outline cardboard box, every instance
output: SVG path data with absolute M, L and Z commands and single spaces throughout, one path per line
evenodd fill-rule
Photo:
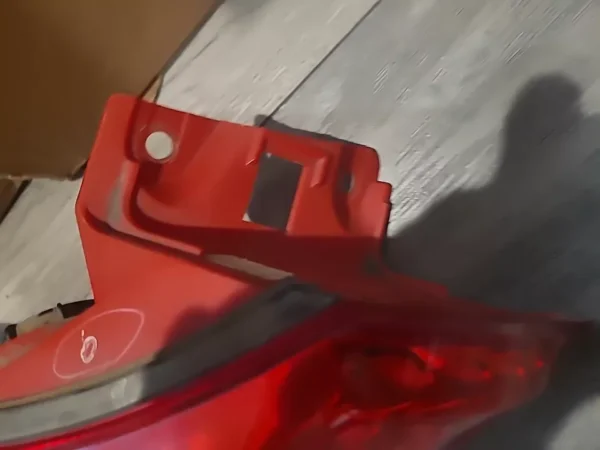
M 204 23 L 221 1 L 216 0 L 19 0 L 0 2 L 0 53 L 3 57 L 3 66 L 0 72 L 0 85 L 3 91 L 0 106 L 0 221 L 14 202 L 26 179 L 36 177 L 67 178 L 76 175 L 87 159 L 106 100 L 114 92 L 137 94 L 146 91 L 145 98 L 154 99 L 159 87 L 158 75 L 196 29 Z
M 112 92 L 138 94 L 142 92 L 199 25 L 204 22 L 217 5 L 218 0 L 21 0 L 0 2 L 0 53 L 3 57 L 3 66 L 0 72 L 0 82 L 3 90 L 0 105 L 0 177 L 68 177 L 75 173 L 87 159 L 105 102 Z

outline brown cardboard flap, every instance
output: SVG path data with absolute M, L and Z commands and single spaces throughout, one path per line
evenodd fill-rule
M 0 77 L 3 92 L 0 104 L 0 175 L 65 177 L 70 175 L 87 159 L 106 100 L 114 92 L 140 94 L 191 33 L 214 9 L 218 0 L 20 0 L 0 2 L 0 49 L 4 62 Z
M 16 199 L 21 185 L 25 182 L 18 180 L 4 179 L 0 179 L 0 223 L 8 211 L 11 206 Z

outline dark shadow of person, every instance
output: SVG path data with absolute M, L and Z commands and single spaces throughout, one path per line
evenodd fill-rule
M 600 291 L 600 279 L 597 275 L 600 264 L 600 177 L 600 153 L 596 150 L 600 143 L 600 120 L 596 117 L 584 117 L 580 103 L 581 92 L 577 85 L 561 75 L 547 75 L 532 80 L 519 93 L 505 119 L 501 162 L 493 181 L 482 189 L 456 192 L 435 205 L 413 224 L 389 240 L 386 251 L 387 261 L 395 268 L 403 272 L 445 284 L 456 294 L 509 308 L 560 312 L 580 317 L 600 319 L 600 306 L 595 299 Z

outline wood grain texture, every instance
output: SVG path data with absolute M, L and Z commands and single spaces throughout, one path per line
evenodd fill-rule
M 164 89 L 160 96 L 159 102 L 178 109 L 220 119 L 250 123 L 256 114 L 270 114 L 277 108 L 372 8 L 379 0 L 330 0 L 325 2 L 317 0 L 299 2 L 294 0 L 230 0 L 224 4 L 207 25 L 203 28 L 167 74 Z
M 40 180 L 32 182 L 17 202 L 0 227 L 0 321 L 7 323 L 20 320 L 56 304 L 83 299 L 90 295 L 90 287 L 74 216 L 74 204 L 79 186 L 79 182 L 65 182 Z

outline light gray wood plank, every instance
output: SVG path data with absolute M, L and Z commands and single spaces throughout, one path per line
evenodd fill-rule
M 174 108 L 219 119 L 250 123 L 255 114 L 271 114 L 355 26 L 379 0 L 307 0 L 300 2 L 293 0 L 229 0 L 219 9 L 207 25 L 203 28 L 167 74 L 159 102 Z

